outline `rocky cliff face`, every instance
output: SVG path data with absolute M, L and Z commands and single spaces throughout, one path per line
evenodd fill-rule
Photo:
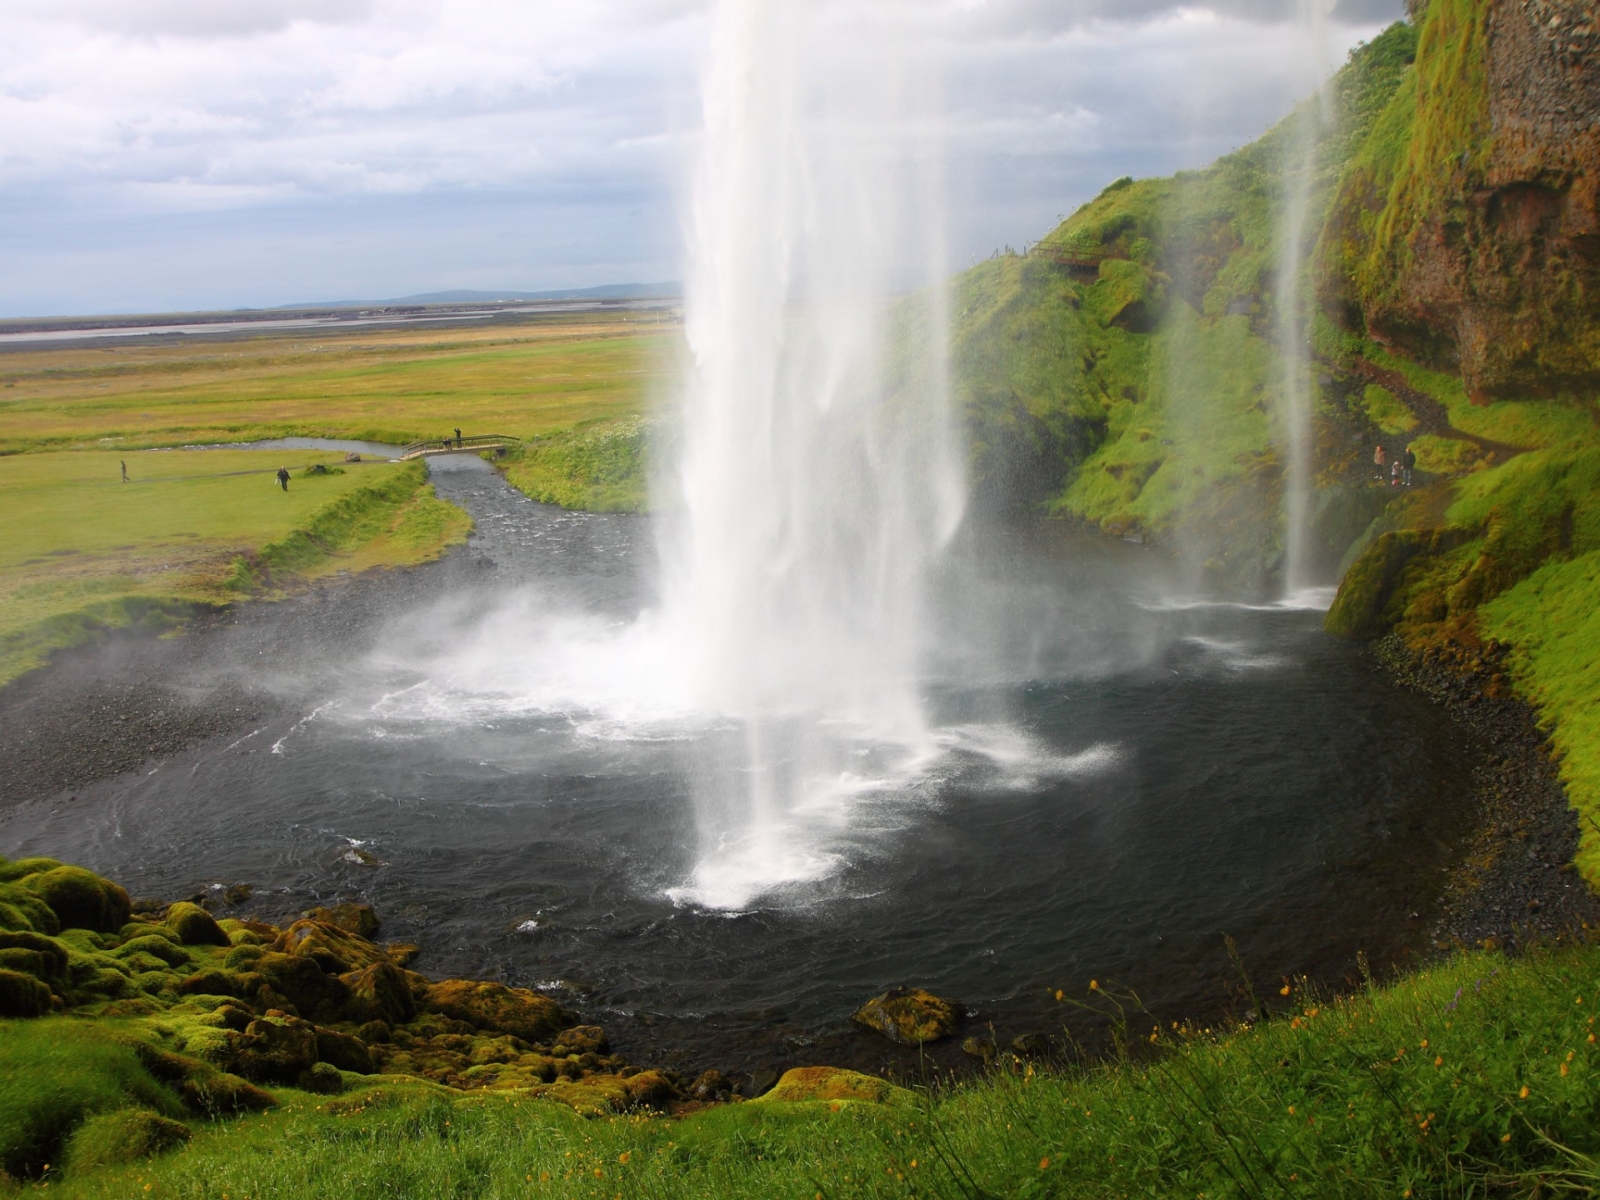
M 1568 392 L 1600 386 L 1600 15 L 1589 0 L 1434 0 L 1422 17 L 1416 78 L 1396 98 L 1379 136 L 1341 188 L 1326 235 L 1318 291 L 1347 327 L 1430 364 L 1457 370 L 1474 402 Z

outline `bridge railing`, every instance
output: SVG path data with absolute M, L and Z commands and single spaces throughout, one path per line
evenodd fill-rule
M 488 434 L 459 438 L 436 439 L 414 443 L 403 447 L 399 456 L 403 460 L 431 454 L 462 452 L 474 450 L 487 449 L 520 444 L 520 439 L 509 435 Z

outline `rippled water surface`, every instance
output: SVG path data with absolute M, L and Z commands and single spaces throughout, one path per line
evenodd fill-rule
M 867 1062 L 877 1048 L 849 1030 L 850 1011 L 883 987 L 912 982 L 958 999 L 1003 1036 L 1060 1027 L 1054 989 L 1081 990 L 1090 978 L 1127 983 L 1162 1012 L 1215 1006 L 1228 986 L 1227 936 L 1258 981 L 1302 971 L 1337 978 L 1363 949 L 1381 966 L 1420 942 L 1466 788 L 1460 738 L 1437 711 L 1375 676 L 1358 648 L 1323 635 L 1316 610 L 1198 602 L 1148 551 L 1043 530 L 966 548 L 945 583 L 926 687 L 928 741 L 912 759 L 875 748 L 870 728 L 855 732 L 858 759 L 812 807 L 787 819 L 784 848 L 808 865 L 792 882 L 735 907 L 703 908 L 680 891 L 698 860 L 687 782 L 707 742 L 744 734 L 675 705 L 672 656 L 649 637 L 651 531 L 641 518 L 569 514 L 525 501 L 471 461 L 436 466 L 438 489 L 475 513 L 474 580 L 403 611 L 347 654 L 280 666 L 273 675 L 289 714 L 234 742 L 103 790 L 93 805 L 20 809 L 0 820 L 7 845 L 90 862 L 142 893 L 173 896 L 210 882 L 250 881 L 262 913 L 278 916 L 335 896 L 360 896 L 378 906 L 387 938 L 421 943 L 427 973 L 494 977 L 547 989 L 613 1029 L 625 1049 L 733 1066 L 819 1057 Z

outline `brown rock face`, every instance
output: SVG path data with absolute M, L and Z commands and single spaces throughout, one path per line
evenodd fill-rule
M 1457 77 L 1438 75 L 1420 90 L 1414 152 L 1438 162 L 1417 169 L 1432 180 L 1390 199 L 1403 205 L 1428 191 L 1425 211 L 1395 214 L 1408 230 L 1386 263 L 1396 285 L 1391 293 L 1365 309 L 1371 334 L 1428 360 L 1456 360 L 1468 392 L 1478 402 L 1600 386 L 1600 17 L 1592 0 L 1482 0 L 1458 36 L 1481 45 L 1481 79 L 1470 68 Z M 1448 116 L 1486 98 L 1488 127 L 1471 136 L 1453 127 Z M 1430 50 L 1429 31 L 1443 22 L 1436 12 L 1424 28 L 1419 70 Z M 1442 33 L 1433 52 L 1442 56 L 1452 53 Z M 1456 97 L 1441 99 L 1440 89 L 1462 89 Z

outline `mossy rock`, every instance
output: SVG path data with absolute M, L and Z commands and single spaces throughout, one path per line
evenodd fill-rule
M 531 1043 L 544 1041 L 551 1035 L 577 1024 L 576 1016 L 552 1000 L 527 989 L 507 987 L 497 983 L 460 980 L 447 980 L 432 984 L 428 989 L 426 1007 L 430 1010 L 488 1031 L 511 1034 Z
M 950 1001 L 918 988 L 897 988 L 868 1001 L 853 1017 L 854 1022 L 880 1033 L 894 1042 L 905 1045 L 921 1045 L 950 1036 L 955 1032 L 958 1018 L 957 1006 Z
M 556 1054 L 606 1054 L 609 1049 L 607 1035 L 602 1027 L 594 1025 L 577 1025 L 563 1031 L 557 1038 L 553 1048 Z
M 69 982 L 70 952 L 54 939 L 35 933 L 22 931 L 0 931 L 0 968 L 23 971 L 58 989 Z
M 47 985 L 33 975 L 19 971 L 0 968 L 0 1017 L 29 1018 L 44 1016 L 51 1011 L 51 992 Z
M 342 1020 L 350 999 L 349 989 L 338 976 L 327 972 L 328 964 L 316 958 L 267 951 L 255 961 L 253 975 L 292 1004 L 302 1017 L 329 1022 Z
M 231 1067 L 244 1077 L 259 1082 L 293 1084 L 318 1060 L 317 1030 L 310 1022 L 276 1011 L 251 1022 L 240 1039 Z
M 190 967 L 193 962 L 193 956 L 168 937 L 156 934 L 142 933 L 141 935 L 127 940 L 110 952 L 116 959 L 129 960 L 138 955 L 146 955 L 174 969 Z
M 320 1061 L 340 1070 L 361 1074 L 373 1074 L 374 1066 L 371 1054 L 366 1045 L 359 1037 L 335 1030 L 319 1027 L 316 1031 L 317 1055 Z
M 348 902 L 328 907 L 318 907 L 303 913 L 304 917 L 334 926 L 365 939 L 372 939 L 379 929 L 379 922 L 374 908 L 369 904 Z
M 339 978 L 349 991 L 345 1010 L 349 1019 L 357 1023 L 382 1022 L 390 1026 L 406 1024 L 417 1016 L 415 999 L 409 983 L 402 971 L 392 963 L 380 962 L 359 971 L 347 973 Z
M 295 1086 L 302 1090 L 322 1095 L 336 1095 L 344 1091 L 344 1080 L 338 1068 L 327 1062 L 317 1062 L 300 1075 Z
M 231 945 L 230 939 L 211 915 L 199 906 L 190 902 L 177 902 L 168 907 L 163 922 L 177 934 L 181 942 L 186 945 L 206 945 L 226 947 Z
M 569 1106 L 582 1114 L 592 1116 L 615 1112 L 623 1112 L 634 1106 L 634 1100 L 626 1085 L 626 1081 L 615 1075 L 597 1075 L 578 1080 L 559 1080 L 547 1088 L 543 1094 L 546 1098 Z
M 788 1070 L 759 1101 L 796 1102 L 808 1101 L 890 1103 L 913 1099 L 913 1094 L 882 1079 L 845 1069 L 824 1066 L 795 1068 Z
M 13 861 L 0 860 L 0 882 L 14 882 L 32 875 L 56 869 L 64 865 L 57 860 L 41 857 L 34 857 Z
M 278 953 L 314 959 L 330 974 L 341 974 L 391 960 L 384 949 L 361 936 L 322 920 L 303 919 L 292 923 L 276 940 L 274 948 Z
M 96 1168 L 119 1165 L 150 1157 L 185 1143 L 192 1137 L 191 1131 L 182 1123 L 145 1109 L 125 1109 L 89 1117 L 74 1133 L 66 1146 L 64 1160 L 68 1173 L 74 1175 Z
M 61 931 L 61 923 L 55 914 L 41 898 L 18 883 L 0 883 L 0 929 L 22 932 L 35 932 L 47 935 L 55 935 Z
M 118 885 L 86 869 L 72 866 L 58 866 L 52 869 L 29 875 L 22 881 L 22 886 L 39 896 L 58 918 L 63 929 L 77 928 L 115 934 L 129 921 L 132 906 L 127 892 Z

